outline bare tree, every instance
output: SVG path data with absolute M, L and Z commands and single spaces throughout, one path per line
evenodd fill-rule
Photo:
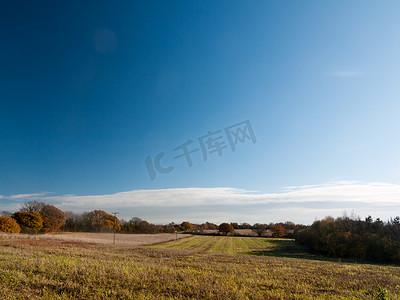
M 40 212 L 46 204 L 43 202 L 35 201 L 32 201 L 21 204 L 21 206 L 20 211 L 25 212 L 35 212 L 40 213 Z
M 12 215 L 12 213 L 7 211 L 2 211 L 0 214 L 0 216 L 11 217 Z
M 265 224 L 263 224 L 257 223 L 253 225 L 252 231 L 257 234 L 257 236 L 261 237 L 267 230 L 268 228 L 269 227 Z

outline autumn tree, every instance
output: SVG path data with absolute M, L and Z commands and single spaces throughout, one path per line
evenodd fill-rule
M 273 233 L 273 237 L 284 237 L 286 233 L 286 229 L 280 224 L 276 224 L 272 226 L 271 225 L 271 229 Z
M 120 224 L 120 222 L 118 218 L 114 216 L 109 214 L 102 210 L 95 210 L 89 213 L 88 212 L 88 216 L 90 223 L 92 231 L 98 232 L 107 231 L 113 231 L 115 225 L 115 229 L 118 231 L 121 229 Z
M 11 217 L 7 216 L 0 216 L 0 232 L 13 233 L 18 233 L 22 230 L 21 229 L 16 220 Z
M 181 230 L 186 231 L 190 231 L 192 228 L 192 224 L 189 222 L 186 221 L 184 222 L 180 225 Z
M 52 205 L 44 205 L 39 212 L 43 220 L 43 226 L 42 231 L 47 232 L 52 232 L 56 231 L 64 224 L 65 220 L 65 214 L 61 210 L 56 207 Z
M 217 229 L 216 225 L 212 223 L 206 222 L 207 228 L 205 229 L 210 230 L 216 230 Z
M 219 225 L 219 232 L 224 233 L 225 235 L 229 235 L 228 234 L 234 231 L 234 229 L 232 225 L 228 223 L 223 223 Z
M 12 216 L 17 222 L 21 228 L 21 231 L 27 233 L 37 233 L 42 229 L 43 225 L 43 220 L 41 216 L 38 212 L 33 211 L 29 212 L 20 211 L 16 212 L 12 215 Z

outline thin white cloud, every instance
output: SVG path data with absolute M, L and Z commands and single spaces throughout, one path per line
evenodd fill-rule
M 328 183 L 327 183 L 322 186 L 329 186 L 329 185 L 333 186 L 342 185 L 360 184 L 364 183 L 362 181 L 348 180 L 337 180 L 339 181 L 335 181 Z M 296 190 L 309 188 L 320 187 L 323 185 L 319 184 L 315 184 L 313 185 L 308 185 L 292 186 L 284 187 L 284 189 L 291 190 Z
M 14 212 L 20 209 L 20 203 L 16 203 L 6 204 L 0 203 L 0 212 L 4 211 L 9 212 Z
M 18 194 L 7 197 L 7 198 L 12 199 L 27 199 L 35 197 L 41 197 L 46 195 L 48 193 L 35 193 L 31 194 Z
M 8 202 L 17 201 L 21 204 L 21 199 L 28 201 L 38 200 L 56 205 L 65 211 L 70 210 L 79 212 L 97 209 L 111 210 L 118 209 L 127 218 L 134 216 L 139 212 L 147 215 L 150 220 L 161 220 L 169 216 L 163 216 L 163 212 L 171 217 L 180 218 L 184 215 L 186 219 L 200 215 L 204 218 L 212 217 L 220 220 L 222 216 L 235 217 L 242 216 L 241 219 L 256 219 L 263 215 L 272 213 L 286 221 L 288 216 L 293 220 L 301 220 L 318 217 L 323 217 L 331 212 L 341 212 L 350 210 L 354 208 L 365 212 L 372 207 L 378 206 L 389 215 L 393 212 L 392 207 L 400 207 L 400 184 L 395 184 L 376 182 L 344 181 L 339 181 L 325 184 L 286 187 L 280 193 L 264 193 L 228 187 L 204 188 L 182 188 L 147 190 L 137 190 L 101 195 L 67 195 L 55 196 L 44 193 L 3 196 Z M 13 207 L 12 203 L 7 203 L 9 207 Z
M 66 206 L 70 206 L 88 208 L 99 206 L 111 206 L 162 207 L 212 205 L 219 205 L 224 204 L 235 205 L 279 203 L 292 202 L 300 203 L 311 202 L 347 202 L 400 204 L 400 184 L 394 184 L 375 182 L 342 181 L 318 185 L 307 185 L 286 187 L 283 192 L 277 193 L 263 193 L 241 189 L 227 187 L 205 188 L 181 188 L 146 190 L 136 190 L 112 194 L 98 195 L 70 195 L 52 196 L 46 193 L 28 194 L 21 194 L 9 196 L 2 196 L 6 199 L 14 200 L 23 199 L 27 201 L 40 200 L 47 202 L 52 202 Z

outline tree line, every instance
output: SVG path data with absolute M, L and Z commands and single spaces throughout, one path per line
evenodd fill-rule
M 97 210 L 82 213 L 64 212 L 52 205 L 41 202 L 34 201 L 22 204 L 20 210 L 14 213 L 2 212 L 0 219 L 0 232 L 17 233 L 27 233 L 34 234 L 60 231 L 71 232 L 118 232 L 122 233 L 139 234 L 186 232 L 201 234 L 211 234 L 234 235 L 244 229 L 256 236 L 261 236 L 295 238 L 296 242 L 303 244 L 311 251 L 317 253 L 334 257 L 358 259 L 383 263 L 400 263 L 400 216 L 385 222 L 378 218 L 374 221 L 371 216 L 363 220 L 353 216 L 344 216 L 335 219 L 331 217 L 316 221 L 309 226 L 295 224 L 291 222 L 263 224 L 259 223 L 251 225 L 247 223 L 223 223 L 218 225 L 213 223 L 193 224 L 187 221 L 179 224 L 173 223 L 165 225 L 152 224 L 145 220 L 135 217 L 127 221 L 116 217 L 102 210 Z
M 47 204 L 43 202 L 33 201 L 22 204 L 20 210 L 14 213 L 2 212 L 2 216 L 0 216 L 0 232 L 21 233 L 44 233 L 60 231 L 71 232 L 111 232 L 115 231 L 120 233 L 141 234 L 184 232 L 203 234 L 216 234 L 231 235 L 236 233 L 235 230 L 242 229 L 248 229 L 255 235 L 259 236 L 286 237 L 293 237 L 293 232 L 302 226 L 290 222 L 273 224 L 275 223 L 265 224 L 257 223 L 253 225 L 246 223 L 223 223 L 218 225 L 213 223 L 208 222 L 200 224 L 193 224 L 186 221 L 179 224 L 172 223 L 165 225 L 153 224 L 139 218 L 135 217 L 127 221 L 116 217 L 102 210 L 95 210 L 90 212 L 76 213 L 67 211 L 65 213 L 53 205 Z
M 6 212 L 2 212 L 2 216 L 0 216 L 0 232 L 15 233 L 27 233 L 31 234 L 46 233 L 60 231 L 77 231 L 100 232 L 109 232 L 114 230 L 119 231 L 121 227 L 119 219 L 114 216 L 109 214 L 102 210 L 95 210 L 90 212 L 86 212 L 82 214 L 76 214 L 69 212 L 65 213 L 53 205 L 47 204 L 43 202 L 33 201 L 22 204 L 20 210 L 14 213 Z
M 335 219 L 331 217 L 315 221 L 312 225 L 298 231 L 295 235 L 296 241 L 304 245 L 310 250 L 317 253 L 334 257 L 358 259 L 383 263 L 400 263 L 400 217 L 392 218 L 388 221 L 384 222 L 378 218 L 374 221 L 371 216 L 362 221 L 359 217 L 350 216 L 344 216 Z
M 29 202 L 22 205 L 20 210 L 14 213 L 3 212 L 0 218 L 0 232 L 19 233 L 21 232 L 26 233 L 44 233 L 57 231 L 61 227 L 62 227 L 65 221 L 65 214 L 55 206 L 35 201 L 33 202 Z

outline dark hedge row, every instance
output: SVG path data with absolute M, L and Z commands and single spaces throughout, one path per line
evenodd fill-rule
M 374 221 L 371 217 L 361 220 L 358 218 L 344 216 L 340 218 L 335 219 L 331 217 L 316 221 L 310 226 L 304 229 L 300 230 L 296 233 L 296 241 L 306 246 L 312 251 L 317 253 L 334 257 L 358 259 L 382 263 L 391 263 L 400 264 L 400 218 L 397 217 L 387 222 L 383 222 L 379 218 Z

